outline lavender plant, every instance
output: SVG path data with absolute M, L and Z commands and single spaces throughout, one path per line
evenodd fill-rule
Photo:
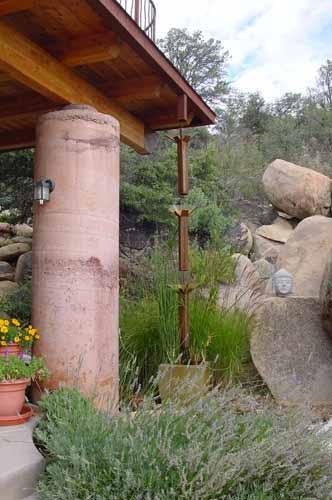
M 304 408 L 295 414 L 286 415 L 270 409 L 255 411 L 251 397 L 234 389 L 221 394 L 214 392 L 190 405 L 166 404 L 157 409 L 151 400 L 134 414 L 125 411 L 110 420 L 109 416 L 96 413 L 92 405 L 75 391 L 63 389 L 48 396 L 41 404 L 47 416 L 37 430 L 38 439 L 48 451 L 50 460 L 39 486 L 39 496 L 44 500 L 260 500 L 327 500 L 332 499 L 332 469 L 330 452 L 325 443 L 331 439 L 329 432 L 319 433 L 313 424 L 311 415 Z

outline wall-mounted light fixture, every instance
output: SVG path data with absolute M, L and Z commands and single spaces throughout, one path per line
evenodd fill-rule
M 43 206 L 44 202 L 49 201 L 50 197 L 50 193 L 54 190 L 55 186 L 55 184 L 52 180 L 48 179 L 46 180 L 41 180 L 36 182 L 34 188 L 34 200 L 39 202 L 41 206 L 42 204 Z

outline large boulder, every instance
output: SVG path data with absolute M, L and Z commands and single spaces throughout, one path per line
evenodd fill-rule
M 11 281 L 0 281 L 0 299 L 2 299 L 2 298 L 16 290 L 18 287 L 19 286 L 15 283 Z
M 251 355 L 256 368 L 278 402 L 322 404 L 332 404 L 332 341 L 322 327 L 319 300 L 315 298 L 305 297 L 272 297 L 265 300 L 257 314 L 256 328 L 251 337 Z
M 32 252 L 30 251 L 20 256 L 17 262 L 15 273 L 15 282 L 20 283 L 24 281 L 32 275 Z
M 281 249 L 277 262 L 277 269 L 285 269 L 293 275 L 294 281 L 294 295 L 312 297 L 318 297 L 326 263 L 332 247 L 332 219 L 321 216 L 314 216 L 301 221 L 295 229 L 285 245 Z
M 270 164 L 265 171 L 263 177 L 263 183 L 265 191 L 271 203 L 278 209 L 297 218 L 302 219 L 315 215 L 321 215 L 328 216 L 331 212 L 331 180 L 326 176 L 313 170 L 290 163 L 283 160 L 277 159 Z
M 31 250 L 31 246 L 29 244 L 25 243 L 14 243 L 6 246 L 1 247 L 0 250 L 0 261 L 8 261 L 16 259 L 16 258 L 25 253 L 30 251 Z
M 257 260 L 263 258 L 274 264 L 275 264 L 278 258 L 280 252 L 284 244 L 282 243 L 270 240 L 261 236 L 256 233 L 254 240 L 254 253 Z
M 261 283 L 261 288 L 263 292 L 265 292 L 267 284 L 272 277 L 275 272 L 275 266 L 270 262 L 263 258 L 261 258 L 253 263 L 254 266 L 259 276 Z
M 9 263 L 8 262 L 0 261 L 0 281 L 10 281 L 12 280 L 14 276 L 13 269 Z
M 247 225 L 242 222 L 235 222 L 232 226 L 228 231 L 226 236 L 228 241 L 236 252 L 246 255 L 249 255 L 253 247 L 253 237 L 251 232 Z
M 319 299 L 320 299 L 321 310 L 322 324 L 325 330 L 330 336 L 332 339 L 332 252 L 330 252 L 328 259 L 327 259 L 323 274 L 322 282 L 321 283 Z
M 253 264 L 249 259 L 249 258 L 241 254 L 234 254 L 232 258 L 235 260 L 235 268 L 234 273 L 235 279 L 233 284 L 220 286 L 218 294 L 218 304 L 221 309 L 240 309 L 252 314 L 259 306 L 262 298 L 261 289 L 261 282 L 260 277 Z
M 12 244 L 13 243 L 26 243 L 32 246 L 32 238 L 20 236 L 16 236 L 11 239 Z
M 12 230 L 15 236 L 27 237 L 32 238 L 33 232 L 33 228 L 27 224 L 16 224 L 13 228 Z
M 1 223 L 0 224 L 0 233 L 9 233 L 10 235 L 11 231 L 11 225 L 9 223 L 5 223 L 3 222 Z
M 287 220 L 279 217 L 270 225 L 264 225 L 260 227 L 256 230 L 256 235 L 261 236 L 267 239 L 278 242 L 282 243 L 286 243 L 293 231 L 293 227 L 291 223 Z

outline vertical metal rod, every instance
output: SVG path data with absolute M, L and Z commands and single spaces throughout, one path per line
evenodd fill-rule
M 141 0 L 135 0 L 135 20 L 138 25 L 140 24 L 140 4 Z
M 179 216 L 179 237 L 178 235 L 179 243 L 179 271 L 189 271 L 189 226 L 188 222 L 189 212 L 188 210 L 182 210 L 181 216 Z

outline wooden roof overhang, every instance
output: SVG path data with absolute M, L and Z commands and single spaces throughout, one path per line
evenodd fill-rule
M 213 124 L 216 118 L 213 112 L 135 22 L 115 0 L 0 0 L 0 151 L 33 146 L 37 119 L 42 114 L 62 107 L 67 104 L 89 104 L 101 112 L 113 115 L 120 123 L 122 141 L 141 153 L 149 152 L 153 143 L 153 132 L 160 130 Z

